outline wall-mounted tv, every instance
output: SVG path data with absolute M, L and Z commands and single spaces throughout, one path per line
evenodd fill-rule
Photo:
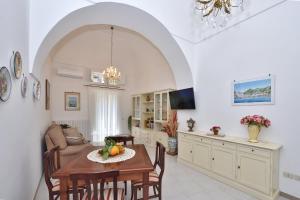
M 188 88 L 186 89 L 178 90 L 169 92 L 170 101 L 170 105 L 172 110 L 192 109 L 195 109 L 195 104 L 194 93 L 193 88 Z

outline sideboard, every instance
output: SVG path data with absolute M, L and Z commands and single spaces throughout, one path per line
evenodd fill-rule
M 211 177 L 245 192 L 259 199 L 266 200 L 275 200 L 279 194 L 278 180 L 279 176 L 279 158 L 281 145 L 266 142 L 250 143 L 245 138 L 231 137 L 227 136 L 223 137 L 207 136 L 205 132 L 198 132 L 178 131 L 178 161 L 188 165 Z

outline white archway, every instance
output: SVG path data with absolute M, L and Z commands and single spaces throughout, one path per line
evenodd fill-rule
M 34 58 L 34 63 L 30 71 L 34 74 L 39 75 L 46 59 L 54 46 L 69 33 L 85 25 L 100 24 L 111 24 L 130 29 L 141 34 L 154 44 L 162 53 L 168 62 L 173 72 L 176 82 L 177 87 L 181 88 L 193 86 L 193 79 L 189 65 L 180 47 L 166 28 L 155 18 L 141 9 L 131 6 L 125 4 L 108 2 L 105 2 L 82 8 L 71 13 L 58 22 L 47 35 L 40 46 Z

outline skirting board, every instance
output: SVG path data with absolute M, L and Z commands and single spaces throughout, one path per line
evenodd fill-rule
M 300 198 L 298 198 L 283 192 L 280 192 L 280 196 L 281 196 L 290 200 L 300 200 Z

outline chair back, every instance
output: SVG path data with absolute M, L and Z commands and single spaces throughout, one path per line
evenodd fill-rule
M 126 146 L 128 141 L 130 141 L 133 146 L 134 144 L 134 137 L 130 135 L 117 135 L 115 136 L 107 136 L 106 139 L 111 139 L 118 143 L 122 143 Z
M 158 165 L 160 169 L 159 178 L 161 182 L 162 178 L 162 177 L 164 173 L 165 167 L 165 150 L 166 152 L 165 148 L 161 143 L 157 142 L 156 143 L 156 150 L 155 157 L 154 168 L 155 170 Z
M 59 169 L 60 169 L 60 159 L 59 146 L 55 146 L 55 147 L 44 153 L 44 157 L 43 159 L 44 165 L 45 179 L 47 186 L 49 190 L 52 190 L 53 186 L 53 185 L 51 181 L 52 174 Z
M 113 183 L 113 199 L 116 200 L 118 199 L 117 176 L 118 178 L 119 172 L 120 171 L 107 171 L 109 172 L 93 173 L 76 174 L 72 174 L 71 173 L 70 178 L 72 182 L 73 194 L 73 200 L 78 200 L 78 181 L 81 180 L 85 182 L 86 186 L 87 199 L 90 200 L 105 200 L 104 195 L 104 186 L 106 182 L 110 182 L 112 179 Z M 99 184 L 100 186 L 100 191 L 99 188 Z

